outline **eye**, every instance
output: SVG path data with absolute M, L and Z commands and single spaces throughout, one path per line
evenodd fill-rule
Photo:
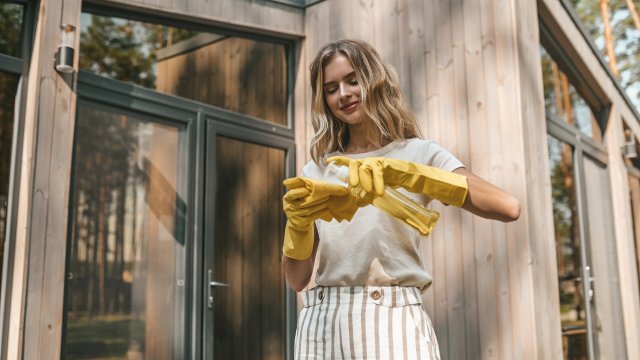
M 357 85 L 358 84 L 358 80 L 355 78 L 354 78 L 350 80 L 349 83 L 349 84 L 353 85 Z
M 332 94 L 336 92 L 337 88 L 335 87 L 328 87 L 330 88 L 326 88 L 325 91 L 328 94 Z

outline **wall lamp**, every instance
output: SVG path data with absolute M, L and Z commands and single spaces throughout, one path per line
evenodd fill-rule
M 55 68 L 57 72 L 68 74 L 74 72 L 73 64 L 75 40 L 76 27 L 69 24 L 63 24 L 61 27 L 61 36 L 60 43 L 57 50 L 55 58 Z
M 625 142 L 621 149 L 622 154 L 624 158 L 629 159 L 634 159 L 638 157 L 637 150 L 637 143 L 636 139 L 634 135 L 630 129 L 625 129 L 624 134 L 625 138 Z

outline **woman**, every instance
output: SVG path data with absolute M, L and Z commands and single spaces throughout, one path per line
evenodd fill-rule
M 381 60 L 375 49 L 361 41 L 341 40 L 322 47 L 311 65 L 312 111 L 315 134 L 311 144 L 312 161 L 304 166 L 301 177 L 286 180 L 287 192 L 283 200 L 285 212 L 288 216 L 282 260 L 288 284 L 299 292 L 308 285 L 317 258 L 316 287 L 302 294 L 304 308 L 300 314 L 295 345 L 295 354 L 298 359 L 440 359 L 436 337 L 430 321 L 422 306 L 421 293 L 431 284 L 431 277 L 424 269 L 420 254 L 423 237 L 415 230 L 369 204 L 373 197 L 383 195 L 385 186 L 405 188 L 409 197 L 426 204 L 433 199 L 457 206 L 483 217 L 507 222 L 519 219 L 520 203 L 510 195 L 469 172 L 458 159 L 432 141 L 420 139 L 417 123 L 400 90 L 395 72 Z M 349 189 L 325 181 L 323 173 L 326 163 L 333 161 L 349 167 Z

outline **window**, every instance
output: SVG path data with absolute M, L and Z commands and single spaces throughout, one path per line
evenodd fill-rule
M 605 2 L 607 9 L 603 11 L 603 2 L 598 0 L 570 0 L 569 3 L 577 15 L 586 32 L 604 60 L 609 62 L 606 48 L 609 41 L 615 57 L 617 70 L 613 70 L 614 75 L 619 71 L 618 79 L 635 107 L 640 111 L 640 31 L 634 23 L 632 12 L 637 14 L 640 9 L 640 1 L 633 0 L 634 8 L 629 8 L 627 0 L 610 0 Z M 605 17 L 608 11 L 608 20 L 611 36 L 607 38 Z
M 625 155 L 625 161 L 628 172 L 628 176 L 630 196 L 630 203 L 632 227 L 635 246 L 635 251 L 636 265 L 638 272 L 638 278 L 640 282 L 640 144 L 630 128 L 628 128 L 625 123 L 624 126 L 625 141 L 631 140 L 631 143 L 635 142 L 635 154 Z M 630 152 L 630 149 L 625 151 Z
M 599 143 L 602 143 L 602 133 L 596 117 L 593 112 L 584 99 L 576 90 L 565 73 L 560 70 L 557 64 L 546 51 L 544 47 L 540 47 L 541 53 L 541 60 L 543 75 L 543 82 L 545 98 L 546 115 L 567 123 L 577 128 L 584 134 L 594 139 Z
M 214 33 L 179 25 L 177 20 L 86 5 L 82 17 L 80 58 L 82 71 L 78 74 L 78 97 L 70 201 L 65 304 L 61 358 L 142 358 L 151 359 L 232 358 L 285 359 L 295 326 L 295 294 L 287 289 L 280 266 L 283 213 L 279 211 L 283 179 L 291 175 L 293 167 L 294 132 L 288 127 L 286 75 L 293 41 L 224 30 Z M 115 13 L 123 17 L 98 16 L 90 12 Z M 128 19 L 154 19 L 149 22 Z
M 21 59 L 25 34 L 23 30 L 25 14 L 25 6 L 17 3 L 0 3 L 0 42 L 0 263 L 5 257 L 5 246 L 7 239 L 9 224 L 9 208 L 11 163 L 13 154 L 12 150 L 15 130 L 16 106 L 19 84 L 23 63 Z
M 174 95 L 198 101 L 281 125 L 287 126 L 287 76 L 286 45 L 279 43 L 274 43 L 162 25 L 139 21 L 84 13 L 82 19 L 80 68 L 104 76 Z
M 20 49 L 22 29 L 24 14 L 24 6 L 19 4 L 9 3 L 0 3 L 0 35 L 0 53 L 14 57 L 21 57 L 21 53 Z

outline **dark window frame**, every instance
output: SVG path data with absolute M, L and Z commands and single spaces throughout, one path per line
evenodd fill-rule
M 310 6 L 323 1 L 325 0 L 269 0 L 269 1 L 282 4 L 304 9 Z
M 114 17 L 131 20 L 158 24 L 224 36 L 230 36 L 284 45 L 286 66 L 286 110 L 286 127 L 268 121 L 242 114 L 240 116 L 264 122 L 269 128 L 282 129 L 286 128 L 293 130 L 294 126 L 293 116 L 294 112 L 294 87 L 300 49 L 301 37 L 286 33 L 281 33 L 269 30 L 236 26 L 227 26 L 210 21 L 194 18 L 184 18 L 174 14 L 157 11 L 150 13 L 143 10 L 124 7 L 114 4 L 104 5 L 90 2 L 83 2 L 82 13 L 90 13 L 94 15 L 109 17 Z
M 158 11 L 145 10 L 120 4 L 105 5 L 88 1 L 83 3 L 82 11 L 102 16 L 117 17 L 139 21 L 143 21 L 207 32 L 284 44 L 286 53 L 287 126 L 278 125 L 256 118 L 198 102 L 100 76 L 86 71 L 78 71 L 78 103 L 87 101 L 142 114 L 154 113 L 163 108 L 181 113 L 190 112 L 193 117 L 191 128 L 191 147 L 194 147 L 195 161 L 201 161 L 205 155 L 205 137 L 207 129 L 207 122 L 216 124 L 218 131 L 226 136 L 279 147 L 286 151 L 285 172 L 287 176 L 295 176 L 294 88 L 302 37 L 288 33 L 275 32 L 271 30 L 216 23 L 209 20 L 195 18 Z M 200 306 L 192 306 L 204 300 L 204 287 L 198 284 L 204 284 L 204 261 L 201 257 L 204 244 L 194 244 L 187 256 L 203 266 L 191 276 L 193 288 L 188 290 L 185 300 L 188 304 L 186 320 L 191 332 L 203 331 L 203 315 L 207 310 Z M 293 359 L 293 343 L 295 335 L 297 319 L 297 297 L 295 291 L 284 287 L 286 303 L 284 305 L 286 359 Z M 193 218 L 189 224 L 203 216 L 203 202 L 204 180 L 202 170 L 197 168 L 189 188 Z M 205 346 L 197 336 L 191 336 L 191 340 L 185 343 L 185 352 L 193 358 L 200 358 L 204 354 Z M 191 234 L 195 238 L 202 237 L 202 228 Z M 66 334 L 63 328 L 62 341 L 63 348 Z M 196 264 L 189 267 L 187 271 L 193 270 Z M 280 226 L 284 227 L 284 216 Z M 111 96 L 104 96 L 106 92 Z

